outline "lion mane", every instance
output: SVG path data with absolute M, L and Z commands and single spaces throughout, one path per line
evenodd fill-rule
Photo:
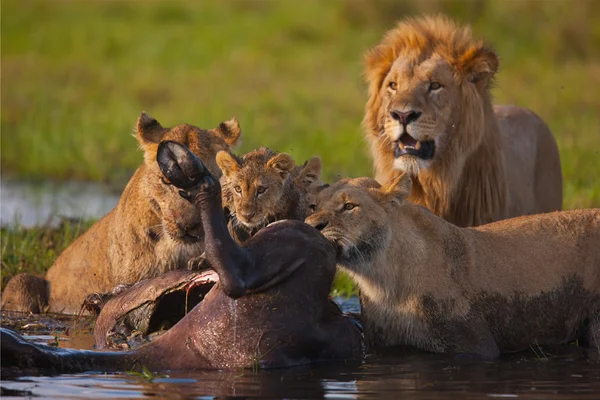
M 546 208 L 526 204 L 522 207 L 511 207 L 510 193 L 513 189 L 510 185 L 511 174 L 506 171 L 507 160 L 503 159 L 503 152 L 507 151 L 497 114 L 492 103 L 490 91 L 499 63 L 495 52 L 480 40 L 474 39 L 469 26 L 459 26 L 446 17 L 438 15 L 404 20 L 386 34 L 381 43 L 367 52 L 365 59 L 365 79 L 368 85 L 368 100 L 363 121 L 364 134 L 371 147 L 377 181 L 386 184 L 401 172 L 393 168 L 394 155 L 392 139 L 385 133 L 384 121 L 387 112 L 383 102 L 384 93 L 382 87 L 395 62 L 400 58 L 407 60 L 414 68 L 424 61 L 433 58 L 444 60 L 453 71 L 453 84 L 460 88 L 460 104 L 451 104 L 451 121 L 439 138 L 443 148 L 428 168 L 424 168 L 412 177 L 414 185 L 410 201 L 424 206 L 448 221 L 463 226 L 474 226 L 513 216 L 560 209 L 562 201 L 562 179 L 558 162 L 558 182 L 550 183 L 551 191 L 558 192 L 559 199 Z M 528 110 L 508 105 L 512 111 L 516 109 L 519 121 L 529 119 L 533 125 L 531 134 L 546 141 L 549 133 L 539 131 L 547 129 L 536 115 Z M 550 137 L 555 147 L 547 151 L 558 160 L 558 154 L 554 138 Z M 534 140 L 533 151 L 539 153 L 540 144 Z M 532 169 L 540 168 L 532 161 Z

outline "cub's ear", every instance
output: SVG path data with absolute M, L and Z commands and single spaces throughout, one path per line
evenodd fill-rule
M 267 163 L 267 167 L 275 170 L 283 178 L 287 177 L 287 176 L 295 167 L 295 163 L 293 159 L 289 154 L 285 153 L 280 153 L 271 158 Z
M 227 151 L 219 151 L 216 156 L 216 162 L 219 168 L 223 173 L 226 177 L 230 177 L 240 168 L 240 164 L 234 155 L 233 155 Z
M 402 173 L 391 180 L 391 181 L 384 185 L 379 189 L 379 193 L 384 199 L 396 201 L 404 201 L 410 194 L 412 185 L 412 181 L 409 175 L 405 173 Z
M 467 80 L 476 85 L 478 89 L 483 90 L 488 89 L 499 67 L 499 61 L 497 56 L 491 48 L 486 47 L 482 45 L 472 47 L 461 56 L 458 61 L 458 66 Z
M 144 112 L 142 112 L 138 119 L 136 127 L 136 136 L 139 143 L 144 149 L 151 144 L 157 144 L 161 141 L 168 129 L 162 127 L 160 123 L 155 119 L 149 115 Z
M 307 161 L 302 168 L 299 173 L 295 180 L 296 184 L 297 184 L 303 187 L 308 187 L 314 182 L 321 179 L 322 167 L 321 159 L 318 157 L 313 157 Z
M 218 134 L 231 148 L 236 144 L 240 137 L 241 133 L 241 128 L 237 119 L 234 117 L 227 121 L 220 123 L 218 127 L 214 129 L 214 132 Z

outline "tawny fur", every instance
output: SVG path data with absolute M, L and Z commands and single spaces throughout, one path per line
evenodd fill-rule
M 560 344 L 579 339 L 597 348 L 600 328 L 600 209 L 565 211 L 513 218 L 473 228 L 460 228 L 445 221 L 424 208 L 407 201 L 412 183 L 406 174 L 381 187 L 373 180 L 343 180 L 322 191 L 318 198 L 317 211 L 305 221 L 318 229 L 338 247 L 337 265 L 349 273 L 359 285 L 367 340 L 371 346 L 408 345 L 435 352 L 473 353 L 493 358 L 501 352 L 524 350 L 531 344 Z
M 202 233 L 198 210 L 179 195 L 178 190 L 164 180 L 156 162 L 157 145 L 163 140 L 172 140 L 185 144 L 203 161 L 214 176 L 221 176 L 215 160 L 218 151 L 228 151 L 237 141 L 241 132 L 238 122 L 234 119 L 221 123 L 216 129 L 206 130 L 185 124 L 165 129 L 153 118 L 143 112 L 137 122 L 136 137 L 144 153 L 144 163 L 137 169 L 125 188 L 116 207 L 70 245 L 56 260 L 45 276 L 49 289 L 49 312 L 78 313 L 85 297 L 92 292 L 106 292 L 119 284 L 131 284 L 143 279 L 151 278 L 170 270 L 185 268 L 189 260 L 203 253 Z M 7 299 L 17 299 L 38 298 L 38 291 L 30 292 L 30 285 L 13 285 L 9 282 L 2 299 L 2 308 L 36 310 L 27 306 L 27 302 L 7 302 Z
M 514 106 L 493 106 L 490 91 L 499 64 L 496 54 L 480 40 L 473 38 L 470 27 L 458 25 L 442 16 L 405 19 L 386 34 L 382 42 L 367 53 L 365 59 L 365 74 L 369 96 L 363 121 L 364 134 L 370 145 L 377 180 L 385 185 L 401 171 L 410 173 L 414 183 L 410 201 L 426 207 L 439 216 L 459 226 L 474 226 L 510 217 L 559 210 L 562 206 L 562 175 L 557 145 L 546 124 L 530 110 Z M 394 146 L 399 137 L 400 125 L 391 115 L 394 110 L 414 110 L 422 113 L 419 119 L 407 125 L 407 130 L 417 141 L 435 140 L 436 150 L 432 159 L 424 161 L 412 156 L 394 157 Z M 431 82 L 441 83 L 441 88 L 434 90 L 428 89 Z
M 313 157 L 302 166 L 297 166 L 291 156 L 286 153 L 277 153 L 264 146 L 239 157 L 226 152 L 217 154 L 217 163 L 223 174 L 220 181 L 222 187 L 223 205 L 230 212 L 229 230 L 233 237 L 239 242 L 245 241 L 259 230 L 275 220 L 289 219 L 303 221 L 310 212 L 311 194 L 319 187 L 321 174 L 321 160 L 317 157 Z

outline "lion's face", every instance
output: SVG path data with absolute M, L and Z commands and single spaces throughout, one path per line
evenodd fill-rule
M 382 188 L 377 182 L 369 178 L 359 178 L 355 179 L 344 179 L 322 190 L 318 196 L 315 212 L 304 221 L 318 230 L 335 245 L 338 251 L 337 261 L 341 266 L 354 270 L 367 266 L 375 257 L 389 246 L 392 232 L 386 204 L 397 199 L 395 192 L 386 187 Z
M 276 220 L 290 205 L 291 199 L 290 194 L 294 189 L 293 177 L 291 173 L 295 166 L 294 161 L 291 156 L 285 153 L 277 154 L 265 148 L 260 148 L 245 155 L 241 158 L 236 157 L 227 152 L 220 152 L 217 156 L 217 162 L 224 175 L 221 181 L 223 189 L 224 205 L 228 207 L 234 221 L 251 230 L 257 230 Z
M 427 168 L 439 153 L 444 151 L 446 136 L 451 135 L 456 113 L 454 109 L 459 102 L 460 92 L 455 83 L 452 69 L 445 60 L 438 58 L 431 58 L 417 65 L 408 58 L 400 58 L 395 61 L 383 82 L 381 93 L 382 102 L 379 116 L 383 122 L 384 135 L 389 142 L 394 155 L 394 168 L 416 176 L 421 169 Z
M 405 20 L 385 35 L 381 43 L 367 52 L 365 60 L 365 75 L 369 88 L 369 99 L 365 108 L 363 127 L 372 147 L 378 179 L 386 181 L 395 175 L 395 169 L 417 176 L 423 169 L 450 168 L 460 168 L 460 160 L 467 158 L 480 143 L 485 121 L 483 105 L 490 102 L 489 87 L 498 68 L 498 60 L 494 52 L 480 41 L 473 38 L 468 27 L 460 27 L 444 17 L 426 17 Z
M 186 124 L 176 126 L 172 128 L 163 128 L 155 119 L 143 113 L 138 122 L 137 131 L 137 138 L 145 153 L 145 164 L 142 170 L 143 189 L 145 198 L 149 201 L 152 209 L 158 218 L 158 222 L 150 228 L 148 234 L 157 240 L 162 237 L 167 236 L 176 242 L 183 244 L 191 244 L 202 240 L 204 234 L 201 223 L 200 213 L 192 203 L 186 197 L 186 192 L 178 189 L 167 180 L 161 172 L 156 161 L 156 156 L 158 145 L 161 141 L 171 140 L 184 144 L 203 161 L 213 175 L 219 177 L 221 174 L 215 160 L 216 154 L 220 151 L 228 151 L 237 141 L 241 132 L 238 122 L 234 119 L 222 123 L 215 129 L 207 130 Z

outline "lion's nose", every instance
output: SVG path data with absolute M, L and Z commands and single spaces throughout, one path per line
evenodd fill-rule
M 311 221 L 306 221 L 308 224 L 312 226 L 316 229 L 320 231 L 321 231 L 328 225 L 328 221 L 320 220 L 309 220 Z
M 242 210 L 241 215 L 244 219 L 249 220 L 253 217 L 255 216 L 255 211 L 253 210 L 249 211 L 243 211 Z
M 410 110 L 405 112 L 396 110 L 392 110 L 390 113 L 392 118 L 398 121 L 403 125 L 407 125 L 414 121 L 415 121 L 421 116 L 422 112 L 418 112 L 414 110 Z

